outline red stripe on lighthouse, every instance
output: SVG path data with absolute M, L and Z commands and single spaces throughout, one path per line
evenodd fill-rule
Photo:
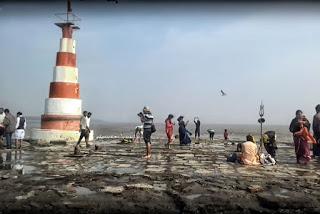
M 76 54 L 71 53 L 67 52 L 57 52 L 56 62 L 56 66 L 67 66 L 76 67 Z
M 50 86 L 49 98 L 67 98 L 78 99 L 80 98 L 80 94 L 79 83 L 75 83 L 57 82 L 52 82 L 51 81 Z
M 65 38 L 72 38 L 73 29 L 72 28 L 70 25 L 66 25 L 62 27 L 62 37 Z
M 41 129 L 46 129 L 65 130 L 71 130 L 76 131 L 80 129 L 80 117 L 82 116 L 70 116 L 50 115 L 42 115 L 41 120 Z

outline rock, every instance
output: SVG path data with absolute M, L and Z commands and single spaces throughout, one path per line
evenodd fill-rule
M 41 209 L 41 205 L 39 205 L 39 204 L 35 202 L 31 202 L 30 205 L 31 206 L 39 209 L 40 207 Z
M 251 193 L 255 193 L 264 191 L 263 187 L 262 187 L 258 185 L 251 185 L 249 186 L 248 186 L 247 190 Z
M 139 183 L 135 184 L 127 184 L 125 187 L 128 189 L 151 189 L 155 188 L 151 185 L 143 183 Z
M 3 179 L 9 179 L 11 177 L 8 175 L 2 175 L 1 178 L 1 179 L 5 180 Z
M 16 199 L 19 200 L 25 200 L 35 195 L 35 193 L 33 190 L 29 192 L 25 195 L 21 196 L 17 196 Z
M 115 194 L 119 194 L 123 192 L 124 191 L 124 187 L 122 186 L 105 186 L 104 188 L 100 190 L 102 192 Z
M 316 199 L 308 197 L 306 194 L 298 192 L 293 192 L 289 191 L 285 193 L 275 192 L 267 192 L 259 193 L 257 196 L 261 206 L 271 209 L 289 209 L 287 208 L 294 209 L 299 209 L 312 208 L 319 207 L 319 205 Z
M 68 143 L 66 141 L 62 140 L 58 140 L 54 141 L 50 141 L 50 144 L 55 145 L 65 145 Z

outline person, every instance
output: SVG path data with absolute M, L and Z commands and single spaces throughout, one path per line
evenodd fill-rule
M 194 120 L 195 126 L 196 124 L 195 135 L 195 140 L 198 136 L 198 139 L 200 139 L 200 121 L 198 117 L 195 117 Z
M 294 138 L 295 150 L 296 156 L 296 160 L 298 164 L 307 164 L 311 159 L 310 151 L 308 143 L 308 141 L 310 141 L 315 144 L 316 142 L 314 138 L 311 135 L 308 129 L 308 125 L 307 127 L 308 122 L 304 115 L 302 116 L 300 120 L 298 122 L 299 126 L 299 130 L 293 133 Z
M 303 118 L 303 114 L 302 110 L 297 110 L 296 113 L 295 119 L 294 117 L 291 122 L 289 127 L 289 131 L 293 134 L 298 131 L 300 130 L 300 125 L 299 121 Z M 305 118 L 305 121 L 304 126 L 307 127 L 308 130 L 310 130 L 310 125 L 309 121 Z
M 135 134 L 134 141 L 135 143 L 137 139 L 137 135 L 139 134 L 139 138 L 138 139 L 139 143 L 140 143 L 142 135 L 143 135 L 143 125 L 139 125 L 141 126 L 136 126 L 135 129 Z
M 89 138 L 89 134 L 90 130 L 88 126 L 88 113 L 87 111 L 83 111 L 83 115 L 80 119 L 80 136 L 77 143 L 75 147 L 75 154 L 77 154 L 79 149 L 79 145 L 84 136 L 85 139 L 86 145 L 88 148 L 89 146 L 89 142 L 88 144 Z
M 315 107 L 316 113 L 313 118 L 313 123 L 312 125 L 314 137 L 316 141 L 316 144 L 313 144 L 313 156 L 320 156 L 320 104 L 319 104 Z
M 4 110 L 5 116 L 3 123 L 5 127 L 5 131 L 6 143 L 7 149 L 11 149 L 12 147 L 12 134 L 14 133 L 15 129 L 16 121 L 15 117 L 11 114 L 9 109 L 6 109 Z
M 153 122 L 154 118 L 149 107 L 147 106 L 145 106 L 142 111 L 143 112 L 138 113 L 138 117 L 139 116 L 141 121 L 143 124 L 143 136 L 146 147 L 146 154 L 144 158 L 149 159 L 151 158 L 151 136 L 152 134 L 155 130 Z
M 193 135 L 192 134 L 190 131 L 188 131 L 186 127 L 188 123 L 188 121 L 184 122 L 183 118 L 184 118 L 183 116 L 179 116 L 177 119 L 179 126 L 179 137 L 180 145 L 186 145 L 191 144 L 191 140 L 189 135 Z
M 227 144 L 229 139 L 229 134 L 226 128 L 224 131 L 224 140 Z
M 272 158 L 275 158 L 276 154 L 276 150 L 278 149 L 276 143 L 276 136 L 275 131 L 266 131 L 263 136 L 262 141 L 266 150 L 268 154 L 270 154 Z
M 4 109 L 2 108 L 0 108 L 0 143 L 2 147 L 3 142 L 3 138 L 5 130 L 5 128 L 3 124 L 3 121 L 5 117 Z
M 258 148 L 254 140 L 253 136 L 249 135 L 247 135 L 246 138 L 246 142 L 242 143 L 241 144 L 241 154 L 240 159 L 242 164 L 247 165 L 259 165 L 260 163 L 259 159 Z
M 206 131 L 210 134 L 209 135 L 210 140 L 213 140 L 215 134 L 215 130 L 211 129 L 209 129 Z
M 24 139 L 25 135 L 26 124 L 26 120 L 25 117 L 23 117 L 21 112 L 18 112 L 17 115 L 15 135 L 16 141 L 15 139 L 15 143 L 16 149 L 21 149 L 22 140 Z
M 170 144 L 173 143 L 174 139 L 173 133 L 174 127 L 174 122 L 173 124 L 172 119 L 175 117 L 171 114 L 170 113 L 165 121 L 165 127 L 166 135 L 168 140 L 167 143 L 167 147 L 170 148 Z
M 90 112 L 88 112 L 87 117 L 87 126 L 90 134 L 90 124 L 92 113 Z

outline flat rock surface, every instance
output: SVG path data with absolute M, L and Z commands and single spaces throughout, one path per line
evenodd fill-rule
M 277 156 L 278 164 L 274 166 L 244 166 L 239 164 L 226 162 L 226 155 L 236 150 L 236 145 L 225 145 L 222 141 L 216 140 L 212 142 L 205 141 L 187 146 L 172 145 L 170 149 L 166 149 L 164 145 L 158 142 L 152 142 L 152 158 L 148 160 L 144 159 L 145 145 L 137 143 L 120 144 L 115 140 L 98 142 L 90 148 L 82 148 L 79 155 L 73 155 L 73 145 L 53 145 L 49 147 L 38 147 L 31 144 L 24 144 L 22 151 L 10 150 L 0 150 L 0 210 L 10 213 L 18 212 L 33 213 L 40 210 L 47 210 L 54 213 L 73 212 L 94 212 L 135 213 L 247 213 L 309 213 L 320 212 L 320 184 L 319 159 L 314 159 L 307 165 L 299 165 L 295 163 L 294 149 L 292 145 L 280 143 Z

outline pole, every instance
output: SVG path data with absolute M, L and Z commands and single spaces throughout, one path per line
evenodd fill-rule
M 260 146 L 259 150 L 261 153 L 262 149 L 262 145 L 263 129 L 263 124 L 265 121 L 264 117 L 263 119 L 264 113 L 264 106 L 262 100 L 260 106 L 259 115 L 260 117 L 258 121 L 260 124 Z

